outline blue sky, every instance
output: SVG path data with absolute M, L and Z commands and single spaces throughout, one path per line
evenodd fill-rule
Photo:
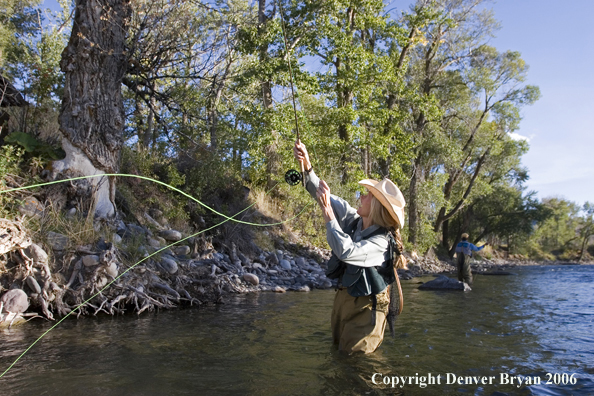
M 501 51 L 508 50 L 519 51 L 529 66 L 528 83 L 539 86 L 543 97 L 533 105 L 522 110 L 523 119 L 517 133 L 529 139 L 530 149 L 521 162 L 529 169 L 530 179 L 527 183 L 528 189 L 537 191 L 539 198 L 558 196 L 582 204 L 586 201 L 594 202 L 594 83 L 594 0 L 499 0 L 492 5 L 496 17 L 501 23 L 501 29 L 491 44 Z

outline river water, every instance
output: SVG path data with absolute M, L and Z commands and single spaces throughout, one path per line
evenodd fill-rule
M 594 395 L 594 266 L 540 266 L 512 268 L 510 276 L 477 275 L 472 292 L 418 291 L 419 282 L 431 280 L 431 276 L 402 282 L 405 301 L 404 311 L 396 323 L 396 338 L 387 336 L 379 351 L 367 356 L 346 356 L 332 348 L 329 319 L 334 295 L 332 290 L 280 294 L 266 293 L 236 296 L 215 307 L 192 308 L 137 316 L 84 318 L 67 320 L 50 332 L 0 379 L 0 394 L 5 395 L 349 395 Z M 38 320 L 1 332 L 0 374 L 52 324 Z

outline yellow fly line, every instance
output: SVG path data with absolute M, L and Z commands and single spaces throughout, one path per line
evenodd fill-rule
M 311 203 L 307 204 L 298 214 L 284 221 L 264 224 L 248 222 L 236 219 L 234 218 L 252 207 L 256 202 L 253 203 L 244 209 L 232 216 L 228 216 L 215 210 L 192 196 L 176 188 L 158 180 L 143 176 L 126 174 L 98 174 L 94 175 L 77 177 L 10 189 L 0 191 L 0 194 L 18 191 L 60 183 L 70 181 L 79 180 L 97 177 L 131 177 L 150 181 L 159 184 L 179 193 L 191 199 L 212 212 L 224 218 L 221 222 L 168 245 L 158 250 L 139 261 L 120 274 L 96 293 L 80 304 L 66 315 L 34 341 L 4 372 L 0 375 L 0 379 L 38 342 L 67 318 L 104 291 L 120 278 L 139 264 L 165 250 L 177 244 L 215 228 L 229 221 L 235 222 L 248 225 L 264 227 L 280 225 L 291 221 L 300 216 Z M 269 194 L 278 184 L 278 183 L 265 193 Z

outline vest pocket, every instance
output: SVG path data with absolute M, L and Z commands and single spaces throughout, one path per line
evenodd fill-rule
M 350 265 L 346 265 L 346 268 L 343 276 L 342 281 L 343 286 L 348 287 L 349 287 L 355 284 L 359 279 L 364 269 L 365 268 L 361 267 Z

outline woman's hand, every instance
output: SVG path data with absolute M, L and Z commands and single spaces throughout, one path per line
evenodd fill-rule
M 325 222 L 329 222 L 335 218 L 334 213 L 331 206 L 330 195 L 330 189 L 325 181 L 321 180 L 318 188 L 316 192 L 316 197 L 319 204 L 322 209 L 322 214 Z
M 298 139 L 295 143 L 294 149 L 294 155 L 297 160 L 298 161 L 303 163 L 303 167 L 305 170 L 309 170 L 311 168 L 311 164 L 307 150 L 305 145 Z

